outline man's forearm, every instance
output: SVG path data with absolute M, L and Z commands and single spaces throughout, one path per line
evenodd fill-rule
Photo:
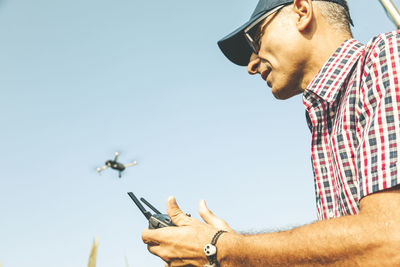
M 330 220 L 318 222 L 291 230 L 277 233 L 244 236 L 229 234 L 221 237 L 218 250 L 221 266 L 339 266 L 394 266 L 400 262 L 399 226 L 382 218 L 362 214 L 353 216 L 348 216 Z

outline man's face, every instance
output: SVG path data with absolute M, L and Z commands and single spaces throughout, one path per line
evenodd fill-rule
M 301 86 L 304 65 L 307 55 L 304 45 L 302 41 L 303 37 L 298 31 L 295 22 L 294 14 L 287 9 L 283 14 L 275 13 L 270 16 L 260 25 L 259 50 L 258 55 L 253 54 L 250 59 L 248 66 L 248 71 L 251 75 L 259 73 L 268 86 L 272 88 L 272 92 L 275 97 L 279 99 L 286 99 L 298 94 L 302 93 Z

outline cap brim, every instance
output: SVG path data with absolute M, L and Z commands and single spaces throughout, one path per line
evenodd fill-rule
M 249 62 L 250 57 L 252 53 L 252 51 L 246 39 L 244 33 L 244 29 L 252 22 L 249 21 L 237 29 L 233 32 L 218 41 L 218 45 L 221 50 L 226 57 L 232 62 L 238 65 L 243 66 L 247 66 Z

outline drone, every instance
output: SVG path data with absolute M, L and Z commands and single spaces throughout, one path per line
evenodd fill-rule
M 123 164 L 117 161 L 119 156 L 119 152 L 115 152 L 115 156 L 113 160 L 108 160 L 105 162 L 105 166 L 97 168 L 97 173 L 101 174 L 100 173 L 110 167 L 113 169 L 118 171 L 119 173 L 119 178 L 121 178 L 121 175 L 124 170 L 128 167 L 134 166 L 138 163 L 136 161 L 130 162 L 132 163 Z

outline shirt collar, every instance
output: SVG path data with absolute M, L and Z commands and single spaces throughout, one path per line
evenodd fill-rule
M 362 53 L 364 46 L 354 39 L 349 39 L 340 45 L 309 84 L 306 89 L 304 94 L 310 95 L 307 92 L 312 92 L 324 100 L 330 103 L 334 102 L 343 84 L 352 70 L 355 63 Z

